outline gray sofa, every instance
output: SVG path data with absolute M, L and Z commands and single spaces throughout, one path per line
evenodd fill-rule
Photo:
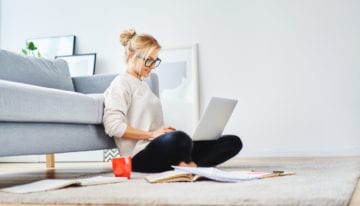
M 41 58 L 29 57 L 17 54 L 4 50 L 0 50 L 0 143 L 1 147 L 0 156 L 32 155 L 108 149 L 115 148 L 114 140 L 105 134 L 102 123 L 103 109 L 103 98 L 102 94 L 117 74 L 97 75 L 71 78 L 67 64 L 62 60 L 49 60 Z M 146 81 L 154 92 L 158 95 L 158 77 L 153 73 Z

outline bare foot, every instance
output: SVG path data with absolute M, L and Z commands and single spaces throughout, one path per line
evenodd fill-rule
M 197 167 L 196 163 L 194 162 L 184 163 L 186 162 L 181 161 L 178 165 L 178 166 L 185 167 Z
M 195 162 L 191 162 L 187 164 L 191 167 L 197 167 L 197 164 Z

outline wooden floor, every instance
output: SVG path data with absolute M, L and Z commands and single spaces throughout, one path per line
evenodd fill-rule
M 19 184 L 23 184 L 31 182 L 38 180 L 49 178 L 59 178 L 63 179 L 68 178 L 76 178 L 80 177 L 84 175 L 95 174 L 105 172 L 111 172 L 111 162 L 81 162 L 79 163 L 56 163 L 55 169 L 46 169 L 45 163 L 0 163 L 0 188 L 6 187 Z M 360 160 L 360 157 L 323 157 L 319 158 L 315 157 L 306 157 L 302 158 L 296 157 L 290 157 L 286 158 L 283 157 L 279 158 L 239 158 L 235 161 L 252 162 L 256 162 L 297 161 L 331 160 L 348 159 L 353 159 Z M 360 181 L 358 181 L 357 186 L 353 194 L 351 201 L 349 205 L 352 206 L 360 206 Z M 24 204 L 12 204 L 12 206 L 20 205 L 24 206 Z M 26 206 L 35 206 L 32 204 L 26 204 Z M 5 205 L 0 203 L 0 206 L 4 206 Z

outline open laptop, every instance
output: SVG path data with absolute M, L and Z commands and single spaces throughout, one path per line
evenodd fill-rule
M 205 111 L 200 120 L 198 125 L 194 131 L 193 136 L 192 134 L 192 139 L 197 141 L 202 140 L 214 140 L 218 139 L 221 135 L 237 103 L 237 100 L 216 97 L 212 97 Z

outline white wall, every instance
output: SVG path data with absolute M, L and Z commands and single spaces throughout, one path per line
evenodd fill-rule
M 0 0 L 0 50 L 2 47 L 1 41 L 2 37 L 2 31 L 1 33 L 2 29 L 2 0 Z
M 222 96 L 240 99 L 235 112 L 226 129 L 226 133 L 235 133 L 242 137 L 245 146 L 241 156 L 311 156 L 360 155 L 360 1 L 352 0 L 310 0 L 300 1 L 266 0 L 251 1 L 241 0 L 171 0 L 135 1 L 115 0 L 76 0 L 49 1 L 45 0 L 3 0 L 1 11 L 2 15 L 1 42 L 2 48 L 18 52 L 24 45 L 25 39 L 29 37 L 73 34 L 77 36 L 77 52 L 94 52 L 98 54 L 96 73 L 112 73 L 121 71 L 122 59 L 122 49 L 118 41 L 119 32 L 131 26 L 139 31 L 154 34 L 163 46 L 178 44 L 199 43 L 200 100 L 202 111 L 211 96 Z

